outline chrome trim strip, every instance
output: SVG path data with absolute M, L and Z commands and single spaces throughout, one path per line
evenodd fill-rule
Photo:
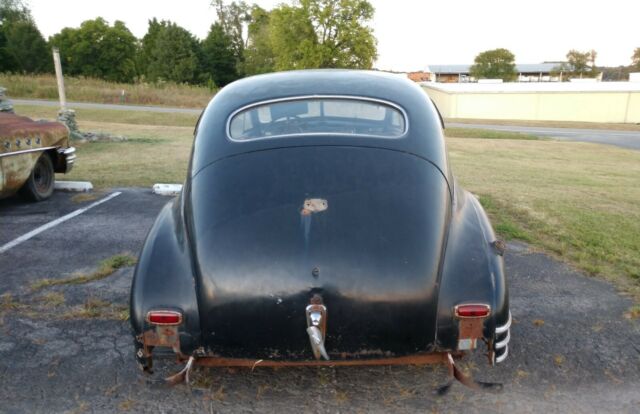
M 51 147 L 47 147 L 35 148 L 24 150 L 17 151 L 6 153 L 0 154 L 0 158 L 5 157 L 30 153 L 42 151 L 44 151 L 57 148 L 58 147 L 52 146 Z
M 508 347 L 509 346 L 505 347 L 504 353 L 500 356 L 495 358 L 495 363 L 500 363 L 504 361 L 507 358 L 508 354 Z
M 512 320 L 511 312 L 509 310 L 509 316 L 508 320 L 506 324 L 501 326 L 497 326 L 495 332 L 497 334 L 501 334 L 509 330 L 510 326 L 511 326 Z
M 507 335 L 506 336 L 502 341 L 495 343 L 494 348 L 494 349 L 498 349 L 505 348 L 508 344 L 510 340 L 510 331 L 507 331 Z
M 355 95 L 305 95 L 301 96 L 296 96 L 267 100 L 250 104 L 240 108 L 231 113 L 227 119 L 226 126 L 226 131 L 227 139 L 238 143 L 277 138 L 300 136 L 338 136 L 361 137 L 388 139 L 399 139 L 405 137 L 409 130 L 409 118 L 404 108 L 394 103 L 385 100 Z M 404 131 L 400 135 L 391 137 L 367 134 L 327 133 L 303 133 L 276 135 L 247 139 L 235 139 L 231 137 L 230 128 L 232 119 L 240 112 L 259 106 L 282 102 L 305 100 L 310 99 L 339 99 L 372 102 L 389 106 L 400 111 L 404 119 L 405 123 Z

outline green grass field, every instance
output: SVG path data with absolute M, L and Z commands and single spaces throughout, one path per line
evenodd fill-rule
M 83 78 L 77 78 L 65 76 L 65 93 L 68 101 L 104 103 L 120 103 L 146 105 L 161 105 L 177 107 L 185 107 L 202 108 L 207 104 L 215 92 L 205 87 L 170 83 L 147 84 L 143 83 L 130 84 L 109 82 L 97 79 Z M 0 73 L 0 86 L 7 88 L 7 96 L 11 98 L 20 98 L 58 100 L 58 93 L 55 75 L 13 75 Z M 124 98 L 121 91 L 125 91 Z
M 640 184 L 640 152 L 596 144 L 543 140 L 524 134 L 499 133 L 483 130 L 446 129 L 449 155 L 456 176 L 464 187 L 478 196 L 491 217 L 494 227 L 501 237 L 521 239 L 533 246 L 564 260 L 589 274 L 598 275 L 614 282 L 623 290 L 640 300 Z M 71 174 L 58 178 L 72 180 L 91 180 L 97 188 L 124 186 L 149 186 L 157 182 L 184 182 L 192 141 L 193 126 L 197 117 L 193 115 L 88 110 L 77 112 L 81 130 L 108 132 L 129 137 L 129 141 L 78 144 L 78 161 Z M 54 115 L 55 109 L 17 106 L 17 113 L 39 117 Z

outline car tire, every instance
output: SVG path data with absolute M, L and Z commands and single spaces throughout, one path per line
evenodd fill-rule
M 27 199 L 33 201 L 42 201 L 50 197 L 54 190 L 55 180 L 55 176 L 53 164 L 51 157 L 48 153 L 43 153 L 38 159 L 28 179 L 20 190 L 21 195 Z

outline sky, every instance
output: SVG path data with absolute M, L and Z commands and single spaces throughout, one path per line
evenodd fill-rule
M 597 64 L 607 66 L 629 65 L 635 48 L 640 47 L 640 0 L 611 0 L 591 3 L 583 0 L 537 0 L 531 3 L 514 0 L 467 0 L 445 1 L 410 0 L 369 0 L 376 10 L 371 26 L 378 41 L 378 58 L 373 67 L 384 70 L 405 71 L 423 70 L 430 64 L 457 64 L 472 63 L 475 56 L 482 51 L 503 47 L 515 54 L 517 63 L 540 63 L 544 61 L 562 61 L 569 50 L 587 51 L 593 49 L 597 51 Z M 66 27 L 78 27 L 82 21 L 101 16 L 111 23 L 117 20 L 123 21 L 136 37 L 141 38 L 146 32 L 149 18 L 170 19 L 203 39 L 217 16 L 207 0 L 27 0 L 37 25 L 46 38 Z M 289 0 L 247 0 L 268 9 Z

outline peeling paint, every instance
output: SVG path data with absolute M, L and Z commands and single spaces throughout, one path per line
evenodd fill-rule
M 0 113 L 0 198 L 11 195 L 21 188 L 30 175 L 33 168 L 42 152 L 68 146 L 68 130 L 63 124 L 56 122 L 33 121 L 29 118 L 7 113 Z M 60 162 L 57 157 L 53 157 L 54 167 L 58 172 Z

